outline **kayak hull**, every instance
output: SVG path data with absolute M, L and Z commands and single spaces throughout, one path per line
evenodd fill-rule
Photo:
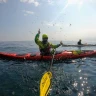
M 96 45 L 89 44 L 87 45 L 61 45 L 64 47 L 92 47 L 96 46 Z
M 52 59 L 52 56 L 41 56 L 40 53 L 32 54 L 33 53 L 20 54 L 12 53 L 4 52 L 0 52 L 0 58 L 3 59 L 9 59 L 14 60 L 12 59 L 17 60 L 31 60 L 36 61 L 43 60 L 47 61 Z M 82 51 L 78 53 L 77 51 L 65 51 L 67 50 L 63 51 L 57 54 L 55 54 L 54 59 L 57 60 L 62 60 L 75 59 L 87 57 L 96 56 L 96 50 Z

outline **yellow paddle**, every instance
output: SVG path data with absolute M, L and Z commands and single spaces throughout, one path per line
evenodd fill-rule
M 52 73 L 49 71 L 47 72 L 45 72 L 41 80 L 40 85 L 40 96 L 47 96 L 49 92 L 49 90 L 51 86 Z
M 52 73 L 51 70 L 54 57 L 55 53 L 56 50 L 55 49 L 52 59 L 50 69 L 50 71 L 44 73 L 44 74 L 41 79 L 40 86 L 40 96 L 47 96 L 49 92 L 49 90 L 51 86 Z

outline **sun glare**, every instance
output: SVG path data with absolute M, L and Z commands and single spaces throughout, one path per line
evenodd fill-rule
M 70 5 L 74 4 L 79 6 L 80 8 L 84 3 L 91 2 L 93 1 L 91 0 L 67 0 L 67 3 L 65 7 L 66 8 Z
M 54 23 L 60 16 L 66 12 L 66 8 L 67 8 L 71 5 L 76 5 L 79 11 L 81 10 L 79 9 L 83 8 L 81 7 L 85 5 L 84 4 L 88 3 L 93 2 L 93 0 L 66 0 L 66 4 L 63 8 L 54 19 L 51 23 Z

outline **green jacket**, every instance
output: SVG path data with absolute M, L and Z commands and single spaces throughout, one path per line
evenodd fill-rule
M 39 34 L 36 34 L 35 39 L 35 43 L 39 46 L 40 52 L 43 53 L 41 51 L 43 51 L 44 54 L 45 52 L 45 55 L 51 53 L 50 49 L 53 48 L 54 49 L 59 47 L 60 45 L 61 44 L 53 45 L 53 44 L 48 42 L 47 44 L 43 44 L 42 41 L 39 40 Z

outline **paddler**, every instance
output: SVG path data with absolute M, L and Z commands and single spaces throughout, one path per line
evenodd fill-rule
M 52 55 L 53 51 L 50 50 L 53 49 L 57 48 L 63 44 L 61 40 L 60 44 L 54 45 L 48 42 L 48 36 L 45 34 L 42 35 L 42 41 L 39 40 L 40 33 L 40 29 L 39 28 L 38 32 L 35 37 L 35 43 L 39 46 L 40 54 L 44 56 L 45 55 Z
M 81 39 L 76 43 L 79 45 L 84 45 L 80 42 L 83 41 Z

